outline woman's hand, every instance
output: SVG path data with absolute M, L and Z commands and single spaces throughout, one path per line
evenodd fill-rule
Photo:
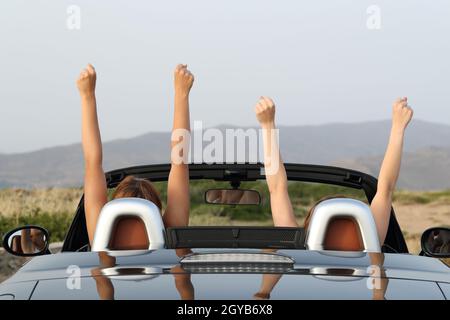
M 89 64 L 81 73 L 77 81 L 77 86 L 79 90 L 81 98 L 82 122 L 82 143 L 85 166 L 84 191 L 84 201 L 85 215 L 89 239 L 91 246 L 96 228 L 97 220 L 101 210 L 107 201 L 107 188 L 104 171 L 102 166 L 103 158 L 103 151 L 97 113 L 97 109 L 95 93 L 96 77 L 96 73 L 94 67 Z
M 189 183 L 189 171 L 188 164 L 190 144 L 190 133 L 189 94 L 194 81 L 194 77 L 191 72 L 187 69 L 187 65 L 178 65 L 174 71 L 174 87 L 175 91 L 174 102 L 174 114 L 171 141 L 171 151 L 170 155 L 171 163 L 171 167 L 168 180 L 167 191 L 167 206 L 163 216 L 165 227 L 171 227 L 179 226 L 182 227 L 189 225 L 190 200 Z
M 388 144 L 378 177 L 377 190 L 374 198 L 371 203 L 371 210 L 373 214 L 377 228 L 380 245 L 384 244 L 389 224 L 392 207 L 392 201 L 397 181 L 399 176 L 402 156 L 405 130 L 412 118 L 413 114 L 413 110 L 408 106 L 406 97 L 395 100 L 392 110 L 392 126 Z
M 187 69 L 187 65 L 179 64 L 175 69 L 174 73 L 174 77 L 175 93 L 177 95 L 188 96 L 191 89 L 194 81 L 194 77 L 192 73 Z
M 91 64 L 88 64 L 86 68 L 82 70 L 77 80 L 77 86 L 79 90 L 81 96 L 91 96 L 95 94 L 96 78 L 96 72 L 94 68 Z
M 260 122 L 261 126 L 269 125 L 270 124 L 274 124 L 275 114 L 275 106 L 274 101 L 267 97 L 261 97 L 255 107 L 255 113 L 258 121 Z
M 395 101 L 393 105 L 392 120 L 392 125 L 393 129 L 404 131 L 408 125 L 411 120 L 413 115 L 413 111 L 411 107 L 408 106 L 406 97 L 402 98 L 400 98 Z

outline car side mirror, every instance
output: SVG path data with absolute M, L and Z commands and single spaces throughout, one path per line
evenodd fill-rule
M 3 248 L 9 253 L 16 256 L 30 257 L 39 255 L 48 254 L 49 252 L 48 248 L 49 244 L 49 235 L 47 230 L 41 227 L 28 225 L 17 228 L 10 231 L 4 236 L 3 241 Z
M 426 256 L 442 258 L 450 258 L 450 228 L 438 227 L 427 229 L 422 235 L 421 240 L 421 244 L 422 250 Z

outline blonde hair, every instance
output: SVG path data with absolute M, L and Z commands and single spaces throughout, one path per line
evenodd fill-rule
M 320 199 L 311 207 L 306 216 L 304 222 L 304 228 L 306 229 L 308 228 L 310 223 L 311 217 L 314 211 L 319 204 L 327 200 L 339 198 L 348 198 L 347 196 L 343 195 L 335 195 L 331 196 L 326 196 Z
M 147 180 L 141 178 L 137 178 L 133 176 L 129 176 L 122 180 L 117 187 L 112 196 L 114 200 L 120 198 L 131 197 L 140 198 L 148 200 L 152 202 L 161 210 L 162 206 L 161 200 L 158 192 L 151 182 Z
M 110 248 L 114 250 L 126 250 L 147 249 L 149 244 L 148 235 L 143 221 L 135 217 L 122 217 L 116 224 L 110 244 Z M 160 197 L 156 189 L 150 181 L 132 176 L 128 176 L 118 185 L 112 196 L 113 199 L 131 197 L 145 199 L 154 203 L 159 209 L 161 212 L 162 206 Z

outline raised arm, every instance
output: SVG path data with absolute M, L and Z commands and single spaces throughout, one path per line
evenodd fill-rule
M 167 207 L 163 218 L 165 223 L 166 227 L 181 226 L 187 226 L 189 222 L 190 196 L 189 191 L 189 179 L 188 158 L 190 142 L 189 94 L 194 81 L 194 77 L 191 72 L 187 69 L 187 65 L 178 65 L 175 70 L 174 75 L 175 97 L 174 115 L 171 144 L 171 169 L 169 174 L 167 196 Z
M 286 171 L 280 154 L 278 142 L 278 137 L 275 124 L 275 106 L 273 101 L 269 98 L 265 97 L 261 97 L 255 108 L 256 116 L 263 130 L 264 156 L 264 163 L 266 178 L 270 195 L 271 210 L 275 226 L 298 227 L 294 214 L 288 191 L 288 187 Z
M 85 166 L 84 189 L 84 204 L 87 228 L 90 243 L 92 243 L 99 214 L 102 208 L 107 201 L 107 189 L 105 177 L 102 165 L 102 146 L 98 122 L 95 92 L 96 78 L 96 73 L 94 67 L 89 64 L 81 73 L 77 81 L 77 85 L 80 93 L 82 110 L 82 142 Z
M 389 225 L 393 194 L 395 189 L 400 170 L 405 130 L 413 115 L 413 110 L 407 104 L 407 97 L 396 100 L 393 105 L 392 124 L 388 146 L 381 167 L 378 180 L 377 192 L 371 204 L 371 209 L 374 216 L 380 242 L 383 246 Z

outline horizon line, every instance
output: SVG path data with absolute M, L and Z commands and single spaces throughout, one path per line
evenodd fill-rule
M 374 123 L 387 122 L 392 120 L 387 118 L 385 119 L 372 120 L 362 121 L 347 121 L 349 122 L 342 121 L 328 122 L 312 124 L 287 125 L 281 124 L 277 125 L 277 128 L 284 128 L 307 127 L 316 127 L 336 125 L 364 124 L 370 123 Z M 22 151 L 12 152 L 8 152 L 0 151 L 0 156 L 13 156 L 26 154 L 38 152 L 50 149 L 61 148 L 69 147 L 82 144 L 80 140 L 75 142 L 68 142 L 64 144 L 58 144 L 50 146 L 43 147 L 36 149 L 31 149 Z M 127 137 L 109 139 L 101 142 L 104 144 L 114 142 L 139 138 L 149 134 L 167 134 L 171 131 L 146 131 L 146 132 Z M 245 129 L 258 127 L 258 125 L 251 126 L 251 125 L 244 126 L 240 126 L 228 124 L 224 123 L 206 127 L 202 130 L 214 128 L 240 128 Z M 433 124 L 450 127 L 450 124 L 445 123 L 441 122 L 418 119 L 414 119 L 414 122 L 422 122 L 430 124 Z

